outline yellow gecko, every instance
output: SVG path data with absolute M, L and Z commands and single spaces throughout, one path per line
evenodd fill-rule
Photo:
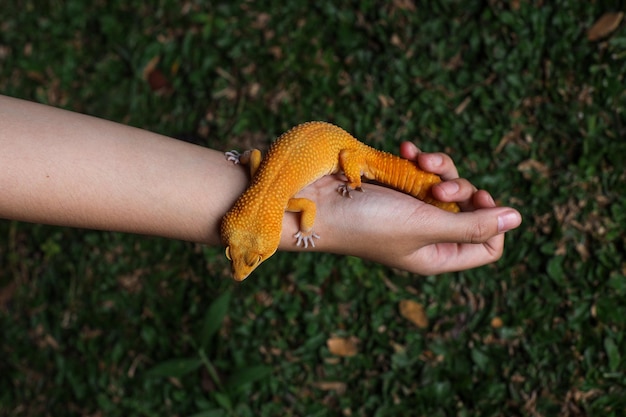
M 226 256 L 231 262 L 233 278 L 238 281 L 244 280 L 260 264 L 276 252 L 281 236 L 284 211 L 300 212 L 300 230 L 295 236 L 297 246 L 314 246 L 314 239 L 320 237 L 312 231 L 316 212 L 315 202 L 305 198 L 293 198 L 296 193 L 323 176 L 343 172 L 347 179 L 346 183 L 339 186 L 338 191 L 347 197 L 352 189 L 361 190 L 361 177 L 375 181 L 411 195 L 440 208 L 452 212 L 459 212 L 458 204 L 441 202 L 434 199 L 431 193 L 431 186 L 442 181 L 440 177 L 420 169 L 412 162 L 391 154 L 374 149 L 360 142 L 343 129 L 327 122 L 307 122 L 293 128 L 282 135 L 273 143 L 263 159 L 259 150 L 254 149 L 241 155 L 234 151 L 226 153 L 227 158 L 236 163 L 249 164 L 252 179 L 249 188 L 241 195 L 232 208 L 224 217 L 221 224 L 221 239 L 226 248 Z

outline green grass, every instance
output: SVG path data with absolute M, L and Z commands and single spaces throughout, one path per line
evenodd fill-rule
M 624 161 L 626 157 L 626 29 L 623 23 L 609 38 L 590 43 L 585 32 L 614 2 L 518 2 L 442 1 L 410 7 L 410 2 L 347 1 L 342 8 L 326 1 L 303 7 L 297 2 L 227 2 L 212 6 L 176 1 L 49 2 L 7 1 L 0 17 L 0 92 L 111 119 L 221 149 L 268 142 L 290 126 L 313 118 L 335 122 L 370 144 L 395 152 L 401 140 L 415 140 L 425 150 L 447 150 L 456 161 L 463 176 L 524 213 L 523 227 L 509 234 L 504 256 L 497 264 L 455 274 L 417 277 L 357 259 L 320 254 L 278 253 L 241 286 L 230 281 L 221 249 L 145 237 L 0 221 L 0 414 L 12 416 L 68 415 L 145 416 L 359 415 L 366 416 L 545 416 L 622 415 L 626 405 L 626 243 L 623 231 L 626 220 Z M 431 325 L 421 330 L 400 316 L 398 302 L 409 298 L 424 304 Z M 325 342 L 334 335 L 358 338 L 358 355 L 346 358 L 332 356 Z M 171 87 L 154 92 L 143 72 L 153 58 Z M 502 328 L 490 326 L 494 317 L 502 318 Z

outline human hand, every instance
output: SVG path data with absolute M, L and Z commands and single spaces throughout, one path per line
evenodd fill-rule
M 301 191 L 298 196 L 310 198 L 317 203 L 317 217 L 314 229 L 321 237 L 316 243 L 315 250 L 357 256 L 387 265 L 423 275 L 429 275 L 468 269 L 497 261 L 502 255 L 504 244 L 504 232 L 518 227 L 522 220 L 518 211 L 507 207 L 497 207 L 493 199 L 487 191 L 477 189 L 468 181 L 459 177 L 456 167 L 449 156 L 441 153 L 421 153 L 412 143 L 404 142 L 399 153 L 405 158 L 416 161 L 422 169 L 440 175 L 444 181 L 433 188 L 434 197 L 442 201 L 459 203 L 462 213 L 449 213 L 395 190 L 372 184 L 363 184 L 364 193 L 355 192 L 350 195 L 354 198 L 343 198 L 335 191 L 341 178 L 327 176 Z M 285 216 L 281 246 L 282 250 L 296 250 L 293 235 L 298 230 L 297 215 L 290 214 Z

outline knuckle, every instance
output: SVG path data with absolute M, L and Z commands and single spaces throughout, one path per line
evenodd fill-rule
M 468 243 L 476 244 L 477 243 L 483 243 L 491 237 L 491 234 L 488 227 L 484 224 L 480 222 L 476 222 L 467 230 L 466 241 Z

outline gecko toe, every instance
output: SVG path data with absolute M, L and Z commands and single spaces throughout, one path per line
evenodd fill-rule
M 313 248 L 315 247 L 314 238 L 320 239 L 320 236 L 313 232 L 305 233 L 301 231 L 300 231 L 293 236 L 297 239 L 296 244 L 298 247 L 302 244 L 305 249 L 307 249 L 309 245 Z
M 232 151 L 225 152 L 226 159 L 236 165 L 240 163 L 240 159 L 241 155 L 238 151 L 234 150 L 230 150 Z
M 350 193 L 350 188 L 345 184 L 340 184 L 337 189 L 338 193 L 342 195 L 343 197 L 352 198 L 352 196 Z

